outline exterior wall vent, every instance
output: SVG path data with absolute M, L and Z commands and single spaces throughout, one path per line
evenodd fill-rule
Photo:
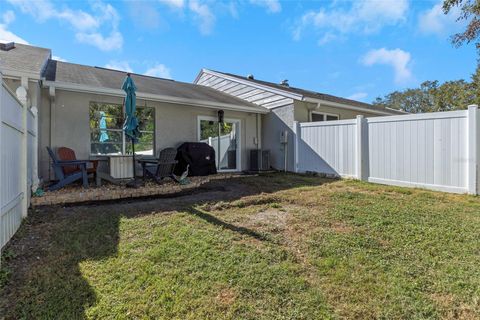
M 8 51 L 15 48 L 15 44 L 14 42 L 11 42 L 7 43 L 0 43 L 0 50 L 4 51 Z

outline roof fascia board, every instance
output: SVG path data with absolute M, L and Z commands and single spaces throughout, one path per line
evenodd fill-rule
M 207 73 L 207 69 L 204 68 L 203 67 L 197 75 L 193 82 L 195 84 L 197 84 L 201 77 L 203 73 Z
M 258 109 L 254 109 L 238 105 L 216 102 L 205 101 L 201 100 L 181 98 L 169 96 L 152 94 L 137 92 L 137 98 L 139 99 L 177 104 L 182 104 L 213 109 L 220 108 L 227 110 L 248 112 L 251 113 L 258 113 L 265 114 L 269 112 L 267 108 L 258 107 Z M 75 84 L 49 81 L 44 81 L 43 84 L 46 87 L 53 87 L 67 91 L 79 92 L 97 94 L 102 94 L 120 97 L 125 97 L 125 92 L 120 89 L 101 88 Z
M 21 78 L 23 77 L 19 76 L 7 75 L 3 75 L 3 77 L 4 79 L 17 80 L 21 81 Z M 37 79 L 29 78 L 29 82 L 35 83 L 39 83 L 37 82 L 41 81 L 41 79 Z
M 280 95 L 297 100 L 302 100 L 303 96 L 298 94 L 294 94 L 290 92 L 270 87 L 270 86 L 260 84 L 250 81 L 231 76 L 220 73 L 207 69 L 202 69 L 202 70 L 195 80 L 199 79 L 201 73 L 205 73 L 213 75 L 220 77 L 243 84 L 274 93 Z
M 50 49 L 49 52 L 48 56 L 45 60 L 42 66 L 40 71 L 40 75 L 43 76 L 48 64 L 49 60 L 52 59 L 52 54 Z
M 42 78 L 41 77 L 40 73 L 22 72 L 12 69 L 4 67 L 1 71 L 2 71 L 3 76 L 7 78 L 20 78 L 24 77 L 35 80 L 39 80 Z
M 325 100 L 313 98 L 306 97 L 303 101 L 329 106 L 342 108 L 351 110 L 368 112 L 369 113 L 381 115 L 393 115 L 391 114 L 393 113 L 380 110 L 374 110 L 367 108 L 358 107 L 340 103 L 333 102 Z

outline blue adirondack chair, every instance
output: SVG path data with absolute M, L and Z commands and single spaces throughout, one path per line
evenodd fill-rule
M 78 160 L 60 161 L 50 147 L 46 147 L 49 154 L 52 160 L 52 167 L 55 173 L 55 175 L 58 180 L 59 181 L 48 187 L 52 191 L 57 190 L 77 180 L 82 179 L 83 185 L 84 188 L 88 188 L 88 180 L 87 169 L 86 169 L 88 161 Z M 66 166 L 76 166 L 80 169 L 78 171 L 68 174 L 64 174 L 62 167 Z

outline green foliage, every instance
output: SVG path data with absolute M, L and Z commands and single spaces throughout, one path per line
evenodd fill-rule
M 448 81 L 440 85 L 438 81 L 426 81 L 421 84 L 419 88 L 408 89 L 401 91 L 396 91 L 383 97 L 379 97 L 372 103 L 375 105 L 397 109 L 412 113 L 432 112 L 458 110 L 466 109 L 468 105 L 480 103 L 480 69 L 478 66 L 474 75 L 473 73 L 471 83 L 463 80 Z
M 456 7 L 460 8 L 460 16 L 456 19 L 459 21 L 466 21 L 467 25 L 464 31 L 456 34 L 452 36 L 452 43 L 458 47 L 465 43 L 469 43 L 476 40 L 476 45 L 477 49 L 480 49 L 480 42 L 478 41 L 480 34 L 480 2 L 477 0 L 444 0 L 443 7 L 444 13 L 447 14 L 454 8 Z
M 2 288 L 7 284 L 12 272 L 11 268 L 10 268 L 4 264 L 8 262 L 8 261 L 12 259 L 16 256 L 14 252 L 11 249 L 7 248 L 1 253 L 0 262 L 0 263 L 4 263 L 0 265 L 0 288 Z
M 200 122 L 201 136 L 201 140 L 204 140 L 209 138 L 210 137 L 217 137 L 218 135 L 218 122 L 216 121 L 202 120 Z M 225 123 L 220 124 L 220 131 L 221 129 L 220 135 L 225 135 L 231 133 L 233 129 L 233 123 L 223 122 Z
M 123 106 L 118 104 L 98 103 L 92 102 L 89 109 L 91 140 L 92 154 L 103 154 L 122 153 L 123 147 L 123 130 L 124 119 Z M 136 113 L 139 124 L 141 135 L 138 142 L 135 147 L 135 152 L 153 150 L 154 140 L 154 132 L 155 120 L 153 107 L 143 107 L 137 106 Z M 100 121 L 101 117 L 100 112 L 104 112 L 107 127 L 106 131 L 109 137 L 107 141 L 103 142 L 99 142 L 99 138 L 101 133 L 100 126 Z M 127 154 L 132 154 L 132 148 L 131 143 L 127 140 L 124 147 Z

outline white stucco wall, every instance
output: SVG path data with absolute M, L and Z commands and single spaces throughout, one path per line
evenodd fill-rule
M 262 117 L 262 142 L 263 144 L 262 149 L 270 151 L 270 163 L 273 168 L 279 170 L 284 170 L 285 167 L 284 162 L 284 145 L 281 144 L 281 131 L 287 131 L 288 133 L 287 170 L 293 171 L 293 160 L 294 162 L 293 153 L 293 134 L 292 127 L 294 119 L 294 104 L 284 106 L 272 109 L 270 112 Z
M 50 145 L 54 147 L 67 146 L 75 150 L 78 158 L 90 158 L 90 151 L 89 105 L 92 101 L 97 102 L 123 104 L 122 98 L 103 95 L 98 95 L 57 90 L 55 96 L 55 103 L 51 111 L 50 100 L 48 94 L 48 90 L 44 89 L 42 93 L 42 103 L 40 111 L 40 175 L 47 180 L 49 175 L 49 159 L 45 147 Z M 217 113 L 216 109 L 203 108 L 184 105 L 147 101 L 146 107 L 155 107 L 155 147 L 156 153 L 166 147 L 177 147 L 184 142 L 198 142 L 197 121 L 198 116 L 209 116 L 216 117 Z M 250 113 L 229 111 L 225 110 L 225 118 L 232 118 L 241 120 L 241 170 L 247 169 L 249 165 L 249 159 L 248 150 L 256 148 L 254 141 L 257 132 L 256 123 L 256 114 Z M 144 100 L 137 100 L 137 106 L 145 106 Z

